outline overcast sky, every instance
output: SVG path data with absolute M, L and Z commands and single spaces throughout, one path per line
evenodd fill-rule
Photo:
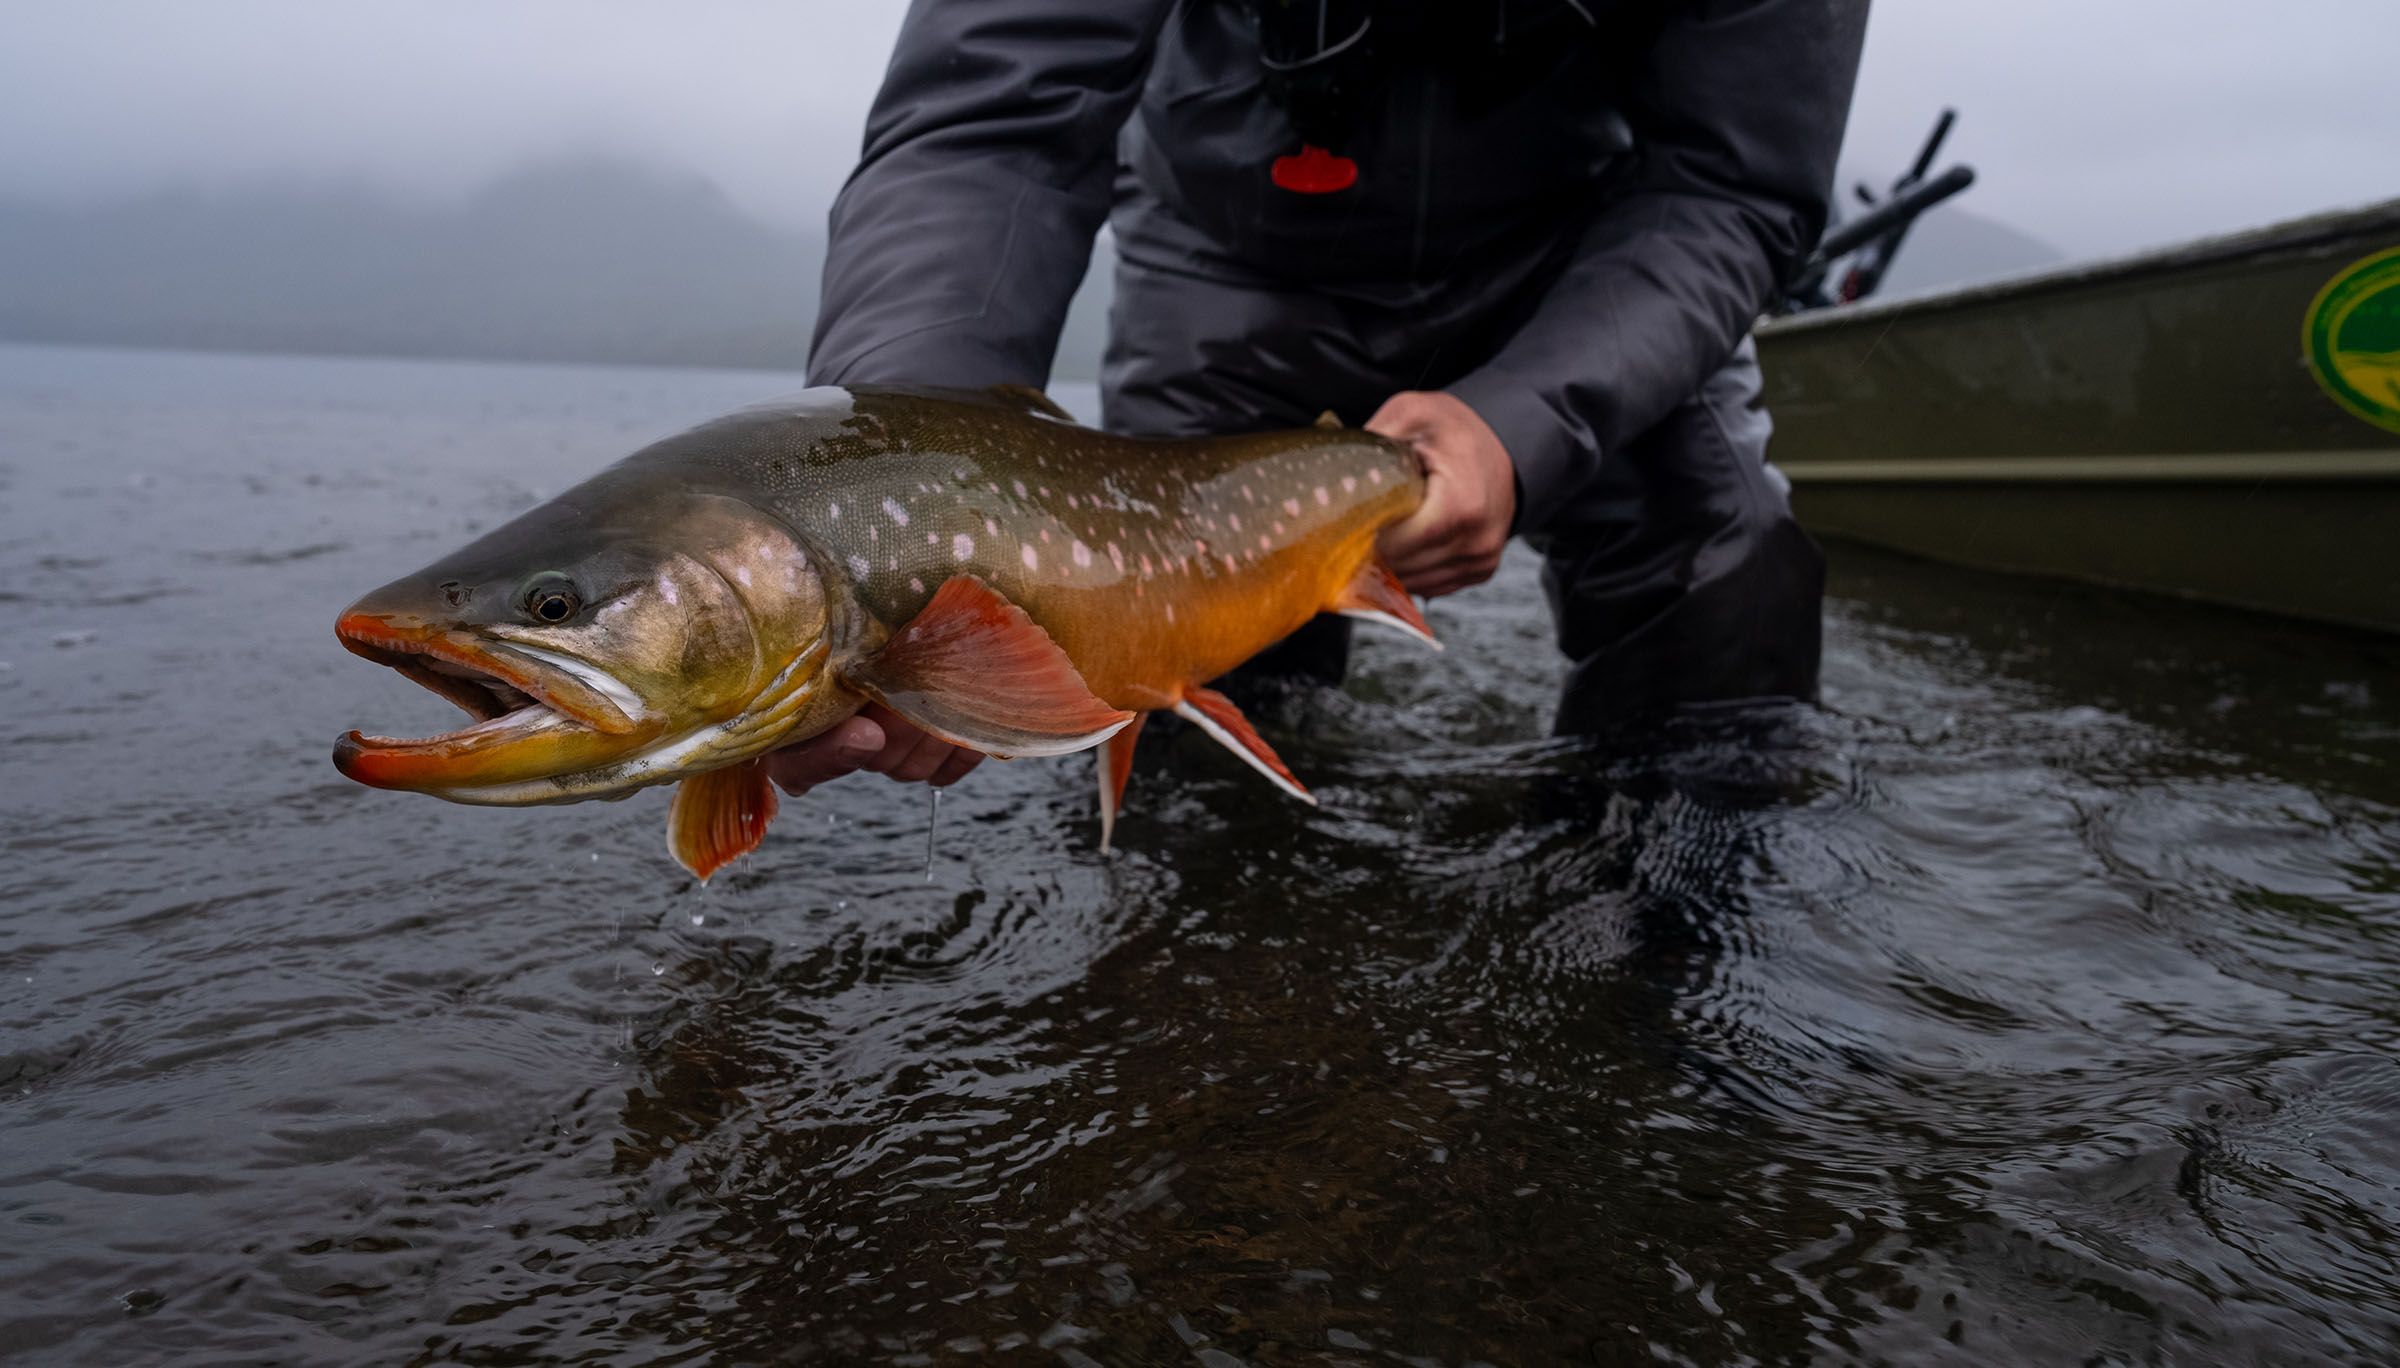
M 688 0 L 643 4 L 574 0 L 59 0 L 8 4 L 0 58 L 0 193 L 83 200 L 176 185 L 228 186 L 337 177 L 416 196 L 452 197 L 532 159 L 616 152 L 701 172 L 750 209 L 786 222 L 818 218 L 846 168 L 904 6 L 901 0 Z M 2079 256 L 2105 254 L 2400 194 L 2400 143 L 2392 114 L 2400 47 L 2394 0 L 2294 0 L 2277 6 L 2219 0 L 1879 0 L 1844 163 L 1855 171 L 1896 171 L 1943 103 L 1963 113 L 1949 150 L 1982 173 L 1966 204 Z

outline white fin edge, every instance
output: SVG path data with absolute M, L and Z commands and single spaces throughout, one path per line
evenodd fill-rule
M 1108 855 L 1112 849 L 1113 831 L 1117 814 L 1117 797 L 1110 782 L 1110 766 L 1108 752 L 1103 749 L 1095 753 L 1095 773 L 1097 780 L 1102 836 L 1099 848 L 1101 855 Z
M 1313 807 L 1318 805 L 1318 800 L 1311 794 L 1275 772 L 1218 724 L 1187 701 L 1179 701 L 1174 708 L 1175 713 L 1196 725 L 1285 793 Z
M 1337 615 L 1380 624 L 1393 628 L 1438 652 L 1446 650 L 1442 642 L 1394 615 L 1379 609 L 1361 608 L 1347 608 L 1337 610 Z
M 964 737 L 895 708 L 904 719 L 940 739 L 960 747 L 977 751 L 998 759 L 1039 758 L 1069 755 L 1101 745 L 1140 716 L 1137 712 L 1104 728 L 1078 736 L 1040 740 L 1024 745 L 1012 745 L 1005 749 L 992 749 L 994 743 Z

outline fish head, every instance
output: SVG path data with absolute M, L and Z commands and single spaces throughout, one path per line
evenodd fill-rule
M 455 801 L 507 804 L 567 801 L 627 792 L 714 759 L 745 720 L 821 683 L 828 616 L 823 583 L 794 533 L 783 521 L 730 496 L 603 479 L 539 507 L 446 558 L 369 593 L 340 615 L 336 631 L 345 646 L 456 702 L 474 720 L 460 730 L 414 740 L 349 733 L 336 744 L 334 761 L 344 775 L 375 787 L 427 792 Z

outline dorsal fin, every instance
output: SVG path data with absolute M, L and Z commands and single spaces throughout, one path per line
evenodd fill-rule
M 1069 754 L 1098 744 L 1137 718 L 1095 696 L 1064 651 L 1025 612 L 975 576 L 958 575 L 943 583 L 923 609 L 877 651 L 842 671 L 851 684 L 921 728 L 945 740 L 998 757 Z
M 1336 430 L 1343 429 L 1344 425 L 1335 412 L 1328 408 L 1320 414 L 1314 422 L 1313 426 L 1320 429 L 1331 429 Z
M 1070 424 L 1076 421 L 1073 416 L 1043 391 L 1032 386 L 1012 383 L 990 385 L 986 391 L 1010 405 Z

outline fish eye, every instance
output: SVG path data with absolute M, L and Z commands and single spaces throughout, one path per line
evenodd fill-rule
M 571 583 L 562 576 L 552 574 L 539 577 L 528 586 L 523 599 L 525 609 L 533 618 L 548 624 L 562 623 L 572 618 L 581 608 L 583 602 Z

